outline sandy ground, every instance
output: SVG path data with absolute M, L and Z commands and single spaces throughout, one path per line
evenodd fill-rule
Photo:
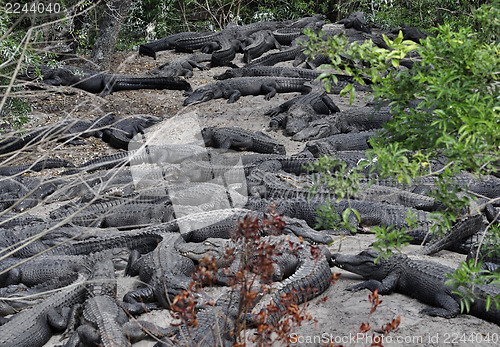
M 382 302 L 374 313 L 370 315 L 369 290 L 352 293 L 344 289 L 361 281 L 361 277 L 332 267 L 332 272 L 341 273 L 339 279 L 323 294 L 307 304 L 307 311 L 314 317 L 315 322 L 306 322 L 294 330 L 291 341 L 300 346 L 342 345 L 347 346 L 370 346 L 372 334 L 380 338 L 381 327 L 398 317 L 402 320 L 397 330 L 391 333 L 382 340 L 383 346 L 487 346 L 500 345 L 500 327 L 469 315 L 463 315 L 453 319 L 426 316 L 419 313 L 426 305 L 399 293 L 381 297 Z M 182 103 L 184 99 L 181 91 L 165 91 L 145 90 L 118 92 L 103 98 L 69 88 L 64 88 L 62 93 L 37 92 L 33 97 L 34 113 L 32 124 L 41 124 L 68 116 L 74 118 L 90 118 L 110 112 L 125 116 L 143 114 L 155 115 L 167 119 L 176 114 L 195 111 L 201 126 L 238 126 L 250 130 L 266 131 L 270 118 L 263 113 L 298 94 L 278 94 L 272 101 L 265 101 L 263 96 L 254 96 L 243 97 L 234 104 L 227 104 L 225 100 L 215 100 L 202 104 L 183 108 Z M 114 72 L 143 73 L 165 62 L 180 57 L 173 52 L 160 52 L 156 61 L 148 57 L 142 57 L 133 52 L 123 52 L 116 55 Z M 68 146 L 59 149 L 55 156 L 70 158 L 77 164 L 94 157 L 116 152 L 98 140 L 90 139 L 80 146 Z M 338 239 L 331 247 L 331 252 L 356 253 L 366 248 L 374 240 L 373 235 L 361 234 Z M 215 68 L 207 71 L 195 71 L 195 76 L 189 80 L 193 88 L 213 81 L 212 76 L 223 72 L 227 68 Z M 305 144 L 294 142 L 280 132 L 267 132 L 271 136 L 285 144 L 288 154 L 298 153 Z M 441 252 L 430 259 L 455 268 L 464 257 L 450 252 Z M 168 312 L 156 312 L 143 318 L 152 320 L 166 327 L 171 317 Z M 361 324 L 368 322 L 372 328 L 366 337 L 357 335 Z M 348 107 L 348 100 L 332 95 L 333 99 L 342 110 Z M 354 105 L 365 105 L 368 96 L 359 94 Z M 129 282 L 121 281 L 121 293 L 134 284 Z M 55 336 L 46 346 L 60 345 L 59 336 Z M 152 346 L 154 341 L 141 341 L 136 346 Z M 34 152 L 31 157 L 36 158 L 42 153 Z

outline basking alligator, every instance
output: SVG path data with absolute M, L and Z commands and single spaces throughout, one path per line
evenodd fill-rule
M 131 345 L 124 333 L 122 326 L 129 321 L 129 317 L 121 305 L 115 298 L 117 286 L 112 260 L 108 260 L 103 262 L 95 264 L 87 286 L 87 299 L 83 304 L 83 310 L 81 314 L 81 323 L 64 347 L 76 347 L 83 343 L 86 345 L 97 345 L 109 347 L 120 346 L 126 347 Z
M 12 136 L 0 142 L 0 154 L 5 154 L 20 150 L 30 149 L 41 142 L 56 141 L 72 143 L 78 143 L 76 140 L 80 138 L 86 138 L 91 136 L 100 137 L 103 129 L 114 122 L 115 118 L 111 112 L 94 120 L 65 120 L 46 126 L 35 128 L 23 136 Z
M 280 50 L 281 46 L 277 41 L 271 32 L 267 30 L 261 30 L 251 35 L 250 39 L 252 40 L 250 44 L 246 46 L 243 50 L 243 56 L 242 61 L 246 64 L 250 63 L 250 61 L 256 58 L 261 56 L 268 51 L 275 48 Z
M 72 66 L 57 67 L 43 66 L 35 68 L 28 68 L 26 74 L 17 78 L 32 80 L 37 78 L 36 70 L 39 70 L 41 74 L 43 83 L 55 86 L 70 86 L 84 90 L 88 92 L 105 96 L 114 92 L 124 90 L 151 89 L 159 89 L 182 90 L 188 91 L 192 88 L 187 81 L 178 77 L 162 77 L 140 76 L 103 73 Z
M 46 299 L 41 303 L 18 313 L 11 317 L 9 321 L 0 326 L 0 345 L 6 347 L 42 347 L 49 341 L 53 334 L 53 329 L 64 330 L 67 325 L 67 319 L 61 316 L 61 309 L 71 309 L 74 305 L 83 303 L 85 296 L 85 284 L 88 274 L 80 274 L 76 281 L 70 285 L 59 290 Z
M 213 79 L 221 80 L 230 78 L 241 77 L 273 76 L 274 77 L 287 77 L 304 78 L 312 80 L 317 78 L 321 74 L 320 72 L 308 69 L 288 67 L 278 66 L 274 66 L 256 65 L 258 66 L 228 69 L 223 73 L 219 75 L 215 75 Z
M 228 293 L 224 294 L 216 301 L 215 305 L 211 306 L 199 311 L 196 316 L 197 325 L 191 326 L 184 324 L 174 327 L 170 327 L 170 331 L 166 331 L 166 336 L 161 339 L 154 347 L 172 346 L 206 346 L 229 347 L 234 346 L 235 341 L 234 330 L 235 323 L 240 319 L 240 310 L 241 294 L 236 290 L 232 290 Z
M 70 168 L 75 166 L 72 163 L 66 160 L 57 158 L 41 158 L 41 159 L 31 163 L 19 165 L 8 166 L 4 166 L 0 167 L 0 176 L 11 176 L 18 175 L 30 172 L 39 172 L 46 169 L 61 168 L 63 167 Z M 0 182 L 0 186 L 1 184 L 4 182 Z
M 204 62 L 209 62 L 212 56 L 209 54 L 198 53 L 200 54 L 194 54 L 186 58 L 180 58 L 166 63 L 156 68 L 149 73 L 153 75 L 168 76 L 184 76 L 185 78 L 189 78 L 193 76 L 193 70 L 195 67 L 201 70 L 206 70 L 209 68 L 199 63 Z
M 228 103 L 235 103 L 241 96 L 252 95 L 265 95 L 265 100 L 269 100 L 277 94 L 275 93 L 302 92 L 305 83 L 310 80 L 301 78 L 275 77 L 242 77 L 224 80 L 203 86 L 191 92 L 186 92 L 187 97 L 184 101 L 184 106 L 205 102 L 213 99 L 224 98 L 228 99 Z
M 128 303 L 135 304 L 147 301 L 158 301 L 164 308 L 169 308 L 174 299 L 177 294 L 181 294 L 182 289 L 187 291 L 192 280 L 191 275 L 195 271 L 194 262 L 190 259 L 181 255 L 175 250 L 174 245 L 179 238 L 183 238 L 177 233 L 167 233 L 163 235 L 163 239 L 153 251 L 140 257 L 138 252 L 131 252 L 129 265 L 126 271 L 127 275 L 138 275 L 143 282 L 148 284 L 148 286 L 125 294 L 124 301 Z
M 149 116 L 143 116 L 141 117 L 127 118 L 118 120 L 102 131 L 102 140 L 114 148 L 128 150 L 130 143 L 134 136 L 140 133 L 143 134 L 145 129 L 161 121 L 161 118 Z
M 180 33 L 176 33 L 160 39 L 140 45 L 139 48 L 139 54 L 149 56 L 156 59 L 156 52 L 166 50 L 172 49 L 176 48 L 176 42 L 181 39 L 185 39 L 189 37 L 195 37 L 201 34 L 197 32 L 182 32 Z
M 376 131 L 363 131 L 365 132 L 353 133 L 349 133 L 332 135 L 328 137 L 312 141 L 306 143 L 307 150 L 312 153 L 316 158 L 324 155 L 333 155 L 338 151 L 365 150 L 372 147 L 369 143 L 371 138 L 377 135 Z
M 343 19 L 337 22 L 339 24 L 343 24 L 346 29 L 352 28 L 356 30 L 371 34 L 371 31 L 369 26 L 364 17 L 364 13 L 362 12 L 355 12 L 351 14 L 350 14 L 348 18 Z
M 378 110 L 372 107 L 352 107 L 327 117 L 323 117 L 319 119 L 309 122 L 306 127 L 296 134 L 293 139 L 299 141 L 310 140 L 314 140 L 342 133 L 357 132 L 381 128 L 383 124 L 388 122 L 392 119 L 392 115 L 389 111 L 389 107 L 384 107 Z
M 286 102 L 277 107 L 270 110 L 264 114 L 273 116 L 270 122 L 270 128 L 275 130 L 281 127 L 285 129 L 285 134 L 290 135 L 294 135 L 306 128 L 311 121 L 315 119 L 322 118 L 333 113 L 340 112 L 340 110 L 322 88 L 313 88 L 313 90 L 305 95 L 301 95 Z
M 266 153 L 285 154 L 285 149 L 283 145 L 279 143 L 268 135 L 262 132 L 252 132 L 236 127 L 224 127 L 220 128 L 216 127 L 206 127 L 201 131 L 205 145 L 217 148 L 226 149 L 233 148 L 261 153 Z
M 422 310 L 421 313 L 433 316 L 438 316 L 449 318 L 457 316 L 460 312 L 460 301 L 461 297 L 457 294 L 452 293 L 453 288 L 445 285 L 446 273 L 453 273 L 454 269 L 437 263 L 421 260 L 414 260 L 403 254 L 393 255 L 387 259 L 381 258 L 375 265 L 374 260 L 379 256 L 379 252 L 369 249 L 355 255 L 333 254 L 332 259 L 334 265 L 346 270 L 361 275 L 369 280 L 354 286 L 348 290 L 357 291 L 364 289 L 378 290 L 380 294 L 389 294 L 395 291 L 415 298 L 432 306 Z M 475 286 L 473 290 L 475 298 L 470 307 L 470 314 L 485 320 L 500 324 L 500 311 L 493 305 L 486 311 L 486 295 L 494 297 L 500 294 L 499 286 L 487 285 L 489 286 Z

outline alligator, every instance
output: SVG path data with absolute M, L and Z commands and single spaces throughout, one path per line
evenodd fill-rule
M 149 56 L 156 59 L 156 52 L 165 50 L 176 49 L 176 42 L 181 39 L 185 39 L 189 37 L 195 37 L 201 34 L 197 32 L 182 32 L 180 33 L 176 33 L 160 39 L 140 45 L 139 48 L 139 54 Z
M 256 196 L 264 197 L 268 199 L 275 198 L 283 199 L 301 197 L 305 198 L 311 195 L 312 182 L 293 175 L 287 175 L 280 173 L 266 172 L 262 172 L 260 167 L 253 170 L 248 179 L 249 192 Z M 363 201 L 367 201 L 380 202 L 395 205 L 399 205 L 425 211 L 434 211 L 441 205 L 433 198 L 414 193 L 408 192 L 402 189 L 372 184 L 361 183 L 357 192 L 350 193 L 347 197 Z M 326 199 L 335 199 L 336 197 L 327 186 L 321 184 L 317 184 L 315 194 L 316 198 L 320 197 Z M 320 177 L 316 174 L 314 180 L 317 182 L 322 182 Z
M 62 180 L 60 178 L 48 179 L 42 176 L 35 177 L 23 176 L 15 176 L 0 179 L 1 202 L 4 208 L 8 207 L 12 210 L 19 212 L 22 212 L 35 206 L 59 189 Z
M 254 60 L 245 66 L 247 68 L 251 67 L 260 66 L 272 66 L 282 62 L 293 60 L 306 48 L 300 47 L 293 47 L 276 53 L 272 53 L 259 58 Z
M 381 255 L 370 248 L 356 255 L 333 254 L 332 259 L 333 264 L 341 269 L 361 275 L 369 280 L 349 288 L 352 292 L 364 289 L 374 290 L 378 289 L 379 294 L 386 295 L 394 291 L 411 296 L 431 306 L 424 309 L 420 312 L 428 315 L 449 318 L 457 316 L 460 312 L 460 295 L 453 293 L 453 288 L 444 284 L 447 280 L 446 273 L 453 273 L 454 269 L 444 265 L 433 262 L 413 259 L 403 254 L 392 255 L 387 259 L 382 257 L 374 264 L 375 259 Z M 499 286 L 485 286 L 477 285 L 467 290 L 472 290 L 475 296 L 474 301 L 470 303 L 470 309 L 468 313 L 482 319 L 500 324 L 500 311 L 493 305 L 486 311 L 486 294 L 494 297 L 500 294 Z
M 175 52 L 191 53 L 195 50 L 200 49 L 207 43 L 215 41 L 221 34 L 220 32 L 208 31 L 207 32 L 195 33 L 195 35 L 186 36 L 176 40 L 175 47 Z
M 224 127 L 220 128 L 216 127 L 204 127 L 201 132 L 206 146 L 224 149 L 232 148 L 241 150 L 252 151 L 260 153 L 266 153 L 285 154 L 285 147 L 272 138 L 268 135 L 262 132 L 252 132 L 236 127 Z
M 145 163 L 156 164 L 160 164 L 169 163 L 173 164 L 182 162 L 183 160 L 197 158 L 201 160 L 207 153 L 205 148 L 197 145 L 181 144 L 182 145 L 173 144 L 171 145 L 150 145 L 136 150 L 132 150 L 94 159 L 87 162 L 74 169 L 67 170 L 64 174 L 72 174 L 84 171 L 89 172 L 97 170 L 108 169 L 128 165 L 137 165 Z
M 270 129 L 275 130 L 281 127 L 285 129 L 285 134 L 290 135 L 294 135 L 302 130 L 313 120 L 336 112 L 340 112 L 340 110 L 322 88 L 314 88 L 312 91 L 304 95 L 301 95 L 286 102 L 277 107 L 270 110 L 264 114 L 273 116 L 270 122 Z
M 114 148 L 128 150 L 131 141 L 138 133 L 144 134 L 145 129 L 161 121 L 161 118 L 149 116 L 139 116 L 141 117 L 127 118 L 118 120 L 107 128 L 102 131 L 102 140 Z
M 406 232 L 413 239 L 412 243 L 426 244 L 418 252 L 419 254 L 430 255 L 434 254 L 444 249 L 451 249 L 457 244 L 471 236 L 479 233 L 484 227 L 482 214 L 474 214 L 476 215 L 462 217 L 456 222 L 446 234 L 438 236 L 434 235 L 430 236 L 425 230 L 413 232 L 411 230 Z
M 237 67 L 232 61 L 235 57 L 237 53 L 242 52 L 241 40 L 234 39 L 234 35 L 221 35 L 217 41 L 218 45 L 218 49 L 212 52 L 210 67 L 222 66 Z
M 167 196 L 160 200 L 153 202 L 147 202 L 137 201 L 127 198 L 98 202 L 90 205 L 56 211 L 51 212 L 51 219 L 60 220 L 73 225 L 91 227 L 98 227 L 102 228 L 115 227 L 119 229 L 128 229 L 166 222 L 172 220 L 174 216 L 174 210 Z
M 361 31 L 371 35 L 371 31 L 369 26 L 364 17 L 364 13 L 362 12 L 353 12 L 355 13 L 350 14 L 348 18 L 343 19 L 337 22 L 337 24 L 343 24 L 346 29 L 352 28 L 358 31 Z
M 392 120 L 392 116 L 387 107 L 377 110 L 370 107 L 356 107 L 349 108 L 334 115 L 311 121 L 308 125 L 292 138 L 297 141 L 314 140 L 323 138 L 341 133 L 357 132 L 371 130 L 381 128 L 386 123 Z
M 365 150 L 371 148 L 369 141 L 372 137 L 376 136 L 377 132 L 373 130 L 374 131 L 367 131 L 356 133 L 349 133 L 332 135 L 328 137 L 312 141 L 306 143 L 306 149 L 316 157 L 327 155 L 332 155 L 340 151 Z
M 70 143 L 77 143 L 76 138 L 84 138 L 92 136 L 99 137 L 102 135 L 102 129 L 107 126 L 113 123 L 115 119 L 112 112 L 104 116 L 96 118 L 95 120 L 64 120 L 51 125 L 37 128 L 22 136 L 9 136 L 7 139 L 0 142 L 0 154 L 5 154 L 21 150 L 29 150 L 41 142 L 49 141 L 53 140 Z
M 420 40 L 425 40 L 428 36 L 429 35 L 419 30 L 418 28 L 411 26 L 410 26 L 405 25 L 400 28 L 394 30 L 390 33 L 397 35 L 401 31 L 403 35 L 403 39 L 406 40 L 410 40 L 415 42 L 416 43 L 420 44 Z
M 70 285 L 62 288 L 47 298 L 42 302 L 28 309 L 26 309 L 14 315 L 4 324 L 0 326 L 0 345 L 7 347 L 42 347 L 49 341 L 53 334 L 53 329 L 62 330 L 66 328 L 68 318 L 61 315 L 61 311 L 70 309 L 75 305 L 83 303 L 85 299 L 85 284 L 89 274 L 79 274 L 78 278 Z
M 494 199 L 500 196 L 500 179 L 491 175 L 482 175 L 479 179 L 470 173 L 465 172 L 461 172 L 450 178 L 450 183 L 459 187 L 462 189 L 474 194 L 487 198 Z M 413 183 L 408 185 L 404 185 L 398 182 L 394 179 L 381 179 L 376 181 L 377 184 L 397 187 L 405 189 L 412 192 L 425 195 L 432 189 L 436 187 L 438 179 L 436 176 L 427 176 L 415 179 Z
M 59 255 L 57 256 L 36 256 L 30 259 L 16 258 L 8 258 L 3 261 L 0 268 L 0 272 L 3 272 L 9 268 L 11 268 L 7 273 L 2 274 L 0 283 L 4 286 L 19 284 L 23 284 L 30 287 L 44 283 L 58 277 L 65 276 L 70 276 L 73 274 L 84 273 L 91 264 L 96 261 L 96 257 L 82 256 L 65 256 Z M 8 268 L 3 269 L 4 265 Z
M 209 67 L 199 64 L 202 62 L 209 62 L 213 56 L 209 54 L 200 53 L 198 54 L 194 54 L 186 58 L 181 58 L 165 63 L 154 69 L 149 73 L 153 75 L 168 76 L 184 76 L 185 78 L 189 78 L 193 76 L 193 70 L 195 67 L 201 70 L 207 70 Z
M 111 260 L 106 260 L 95 264 L 88 282 L 87 288 L 87 298 L 83 304 L 81 315 L 81 323 L 64 346 L 67 347 L 77 347 L 82 343 L 86 345 L 99 345 L 108 347 L 117 346 L 131 346 L 131 344 L 124 334 L 123 325 L 128 322 L 129 318 L 123 307 L 115 298 L 117 291 L 117 284 L 113 264 Z
M 219 75 L 215 75 L 213 79 L 221 80 L 230 78 L 241 77 L 273 76 L 276 77 L 286 77 L 303 78 L 313 80 L 317 78 L 321 74 L 320 72 L 308 69 L 288 67 L 278 66 L 274 66 L 256 65 L 258 66 L 247 67 L 228 69 L 223 73 Z
M 192 280 L 191 275 L 195 269 L 194 262 L 190 259 L 181 255 L 175 250 L 174 245 L 177 239 L 183 237 L 177 233 L 167 233 L 163 235 L 163 239 L 153 251 L 141 256 L 137 252 L 131 251 L 129 264 L 126 270 L 126 274 L 132 276 L 139 275 L 139 278 L 148 286 L 127 293 L 123 300 L 128 303 L 135 304 L 143 302 L 157 301 L 162 307 L 169 308 L 174 299 L 177 294 L 181 294 L 182 289 L 187 291 Z
M 55 86 L 70 86 L 84 90 L 88 92 L 98 94 L 101 96 L 105 96 L 114 92 L 124 90 L 151 89 L 160 89 L 181 90 L 188 91 L 192 90 L 190 84 L 185 80 L 179 77 L 158 77 L 129 75 L 111 74 L 84 69 L 79 67 L 69 66 L 59 67 L 42 66 L 35 68 L 28 68 L 28 72 L 23 76 L 17 76 L 20 78 L 33 79 L 34 74 L 37 79 L 36 72 L 37 70 L 41 71 L 42 79 L 43 83 Z
M 64 159 L 56 158 L 42 158 L 36 161 L 26 164 L 17 165 L 9 166 L 4 166 L 0 167 L 0 176 L 16 176 L 27 173 L 34 172 L 40 172 L 46 169 L 63 168 L 74 168 L 74 164 Z
M 0 316 L 2 317 L 14 314 L 43 302 L 46 298 L 50 296 L 53 291 L 71 284 L 77 279 L 78 275 L 76 272 L 75 274 L 68 276 L 53 278 L 49 281 L 41 284 L 29 287 L 23 284 L 11 285 L 0 288 Z
M 303 196 L 296 197 L 287 197 L 275 198 L 271 200 L 261 199 L 250 199 L 245 207 L 254 210 L 268 210 L 274 202 L 276 214 L 281 214 L 306 221 L 309 226 L 316 227 L 320 224 L 319 228 L 325 230 L 324 219 L 318 212 L 319 208 L 327 204 L 340 215 L 349 208 L 356 210 L 359 214 L 359 220 L 355 217 L 353 213 L 349 214 L 349 221 L 357 230 L 362 232 L 367 228 L 377 225 L 392 226 L 396 228 L 408 227 L 407 218 L 408 213 L 412 213 L 415 217 L 416 222 L 419 227 L 428 232 L 432 225 L 428 212 L 398 205 L 393 205 L 384 203 L 351 199 L 329 199 L 328 196 L 313 196 L 310 200 Z
M 197 312 L 196 317 L 197 325 L 192 325 L 184 323 L 179 326 L 171 326 L 169 331 L 166 331 L 166 336 L 156 343 L 153 347 L 174 346 L 189 346 L 194 345 L 198 346 L 202 345 L 207 346 L 228 347 L 233 346 L 236 340 L 234 333 L 234 327 L 241 316 L 240 308 L 241 296 L 240 292 L 236 290 L 231 290 L 227 293 L 221 295 L 215 304 Z M 252 322 L 251 318 L 247 316 L 247 321 Z
M 184 101 L 184 106 L 205 102 L 214 99 L 224 98 L 228 99 L 228 103 L 235 103 L 241 96 L 252 95 L 264 95 L 264 100 L 269 100 L 278 93 L 302 92 L 304 85 L 308 80 L 301 78 L 277 77 L 241 77 L 239 78 L 233 78 L 206 85 L 198 88 L 192 92 L 186 92 L 187 97 Z
M 271 32 L 267 30 L 260 30 L 249 37 L 253 41 L 243 49 L 243 55 L 242 62 L 246 64 L 250 63 L 252 60 L 261 56 L 268 51 L 272 49 L 281 49 L 281 45 L 277 42 L 275 38 Z

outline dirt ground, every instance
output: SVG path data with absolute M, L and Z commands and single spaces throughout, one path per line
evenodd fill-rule
M 316 321 L 305 322 L 293 331 L 292 340 L 298 346 L 342 345 L 347 346 L 370 346 L 372 334 L 377 337 L 374 342 L 381 337 L 381 327 L 397 317 L 401 319 L 400 326 L 381 341 L 383 346 L 487 346 L 500 345 L 500 327 L 469 315 L 464 315 L 451 319 L 425 316 L 418 312 L 426 305 L 399 293 L 381 297 L 382 302 L 371 316 L 367 290 L 354 293 L 346 291 L 347 287 L 360 282 L 361 277 L 332 267 L 333 272 L 342 274 L 324 294 L 306 304 L 307 310 Z M 292 93 L 278 95 L 270 101 L 265 101 L 263 96 L 247 96 L 230 105 L 224 100 L 214 100 L 202 104 L 186 107 L 182 106 L 184 98 L 181 91 L 170 91 L 142 90 L 117 92 L 103 98 L 70 88 L 63 88 L 60 93 L 48 92 L 36 92 L 31 99 L 34 111 L 30 125 L 40 125 L 67 117 L 81 119 L 91 118 L 111 112 L 120 116 L 153 115 L 167 119 L 175 115 L 194 111 L 200 122 L 200 126 L 238 126 L 250 130 L 266 131 L 270 118 L 264 112 L 297 95 Z M 157 59 L 139 56 L 134 52 L 122 52 L 115 55 L 113 73 L 142 74 L 165 62 L 178 58 L 178 54 L 168 51 L 159 53 Z M 59 148 L 52 156 L 71 158 L 76 165 L 92 158 L 116 152 L 98 139 L 87 139 L 83 145 Z M 339 237 L 331 247 L 331 252 L 356 253 L 368 247 L 374 240 L 373 235 L 361 234 L 355 236 Z M 213 81 L 212 76 L 227 70 L 223 67 L 202 71 L 195 70 L 194 75 L 189 81 L 194 88 Z M 293 142 L 279 131 L 266 133 L 285 144 L 288 155 L 302 151 L 304 143 Z M 454 267 L 465 257 L 449 252 L 441 252 L 430 259 Z M 169 322 L 169 312 L 154 312 L 144 317 L 164 326 Z M 331 95 L 336 104 L 342 109 L 348 108 L 348 100 L 335 95 Z M 361 324 L 368 322 L 372 328 L 366 336 L 358 335 Z M 364 105 L 370 96 L 359 93 L 354 106 Z M 121 294 L 135 283 L 120 281 Z M 46 346 L 60 345 L 59 336 L 55 336 Z M 45 149 L 41 148 L 32 154 L 32 160 L 43 154 Z M 152 346 L 154 341 L 140 341 L 136 346 Z M 408 251 L 414 250 L 416 246 L 411 246 Z

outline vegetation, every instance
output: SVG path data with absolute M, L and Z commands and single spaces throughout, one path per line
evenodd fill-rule
M 402 33 L 393 41 L 383 37 L 390 49 L 375 47 L 370 41 L 348 45 L 343 37 L 335 37 L 324 40 L 309 31 L 310 41 L 306 47 L 311 54 L 327 54 L 333 63 L 322 67 L 342 71 L 353 76 L 359 83 L 364 83 L 362 77 L 368 75 L 372 80 L 375 99 L 381 103 L 389 104 L 394 114 L 393 120 L 386 125 L 381 136 L 371 141 L 372 149 L 368 155 L 380 177 L 395 177 L 400 183 L 410 184 L 423 176 L 436 178 L 436 187 L 431 194 L 446 206 L 442 211 L 433 212 L 434 226 L 432 231 L 446 232 L 475 197 L 466 188 L 453 185 L 451 178 L 457 173 L 463 171 L 470 172 L 480 179 L 482 175 L 498 174 L 498 160 L 500 156 L 500 97 L 499 71 L 500 61 L 500 40 L 499 6 L 494 4 L 483 6 L 474 12 L 470 26 L 460 27 L 455 33 L 449 24 L 439 25 L 433 35 L 417 44 L 413 42 L 403 41 Z M 476 282 L 468 280 L 468 276 L 479 277 L 480 259 L 475 259 L 473 265 L 463 263 L 454 276 L 462 284 Z M 380 229 L 374 229 L 379 240 L 384 240 L 389 247 L 400 247 L 403 231 Z M 416 57 L 412 69 L 399 69 L 400 61 L 411 54 Z M 445 167 L 433 172 L 431 160 L 445 160 Z M 491 238 L 491 232 L 499 222 L 494 220 L 486 230 L 485 238 Z M 499 275 L 489 273 L 485 276 L 491 284 L 491 275 L 498 284 L 500 280 Z M 319 77 L 326 79 L 327 86 L 333 78 L 328 71 Z M 355 97 L 354 90 L 348 85 L 343 93 L 351 92 L 351 101 Z M 340 53 L 348 59 L 340 59 Z
M 336 2 L 334 8 L 344 17 L 355 11 L 363 11 L 366 15 L 368 21 L 389 29 L 404 24 L 415 26 L 419 28 L 424 29 L 446 23 L 451 26 L 452 30 L 457 30 L 461 27 L 473 23 L 474 11 L 482 5 L 490 3 L 492 1 L 484 0 L 470 0 L 464 1 L 436 0 L 397 1 L 391 0 L 345 0 Z

